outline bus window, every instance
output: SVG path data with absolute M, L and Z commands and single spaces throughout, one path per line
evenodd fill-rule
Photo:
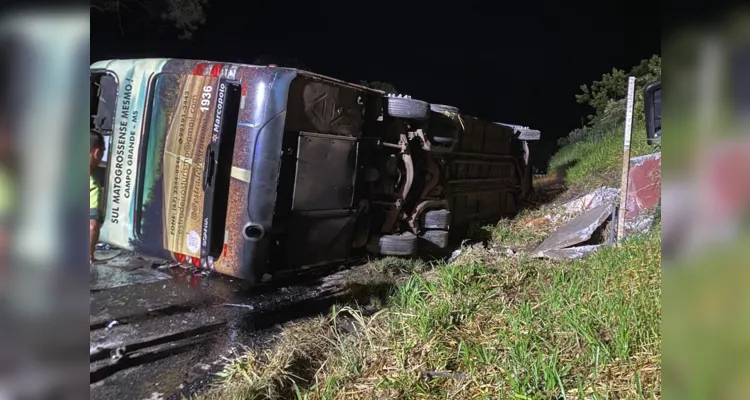
M 92 72 L 90 76 L 90 129 L 97 131 L 106 137 L 111 135 L 112 131 L 115 112 L 117 93 L 117 83 L 114 76 L 106 72 Z M 109 150 L 109 140 L 105 140 L 105 151 L 102 160 L 103 165 L 107 163 Z

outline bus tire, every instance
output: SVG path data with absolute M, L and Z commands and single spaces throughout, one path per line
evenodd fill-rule
M 424 215 L 424 228 L 429 229 L 433 229 L 446 230 L 449 228 L 451 215 L 449 211 L 444 209 L 434 210 L 426 211 Z
M 390 117 L 425 121 L 430 118 L 430 107 L 428 102 L 409 98 L 387 97 L 387 112 Z
M 428 249 L 444 249 L 448 246 L 449 240 L 449 232 L 445 230 L 428 230 L 420 235 L 421 245 Z
M 461 111 L 457 108 L 452 106 L 439 104 L 430 104 L 430 109 L 432 112 L 441 113 L 459 114 Z
M 417 252 L 417 237 L 409 232 L 400 235 L 384 235 L 374 238 L 367 247 L 369 252 L 387 256 L 410 256 Z

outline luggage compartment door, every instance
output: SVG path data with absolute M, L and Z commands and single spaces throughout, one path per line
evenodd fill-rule
M 334 210 L 348 209 L 352 207 L 356 177 L 356 171 L 358 151 L 358 143 L 356 138 L 303 132 L 299 134 L 297 163 L 292 208 L 293 212 L 305 211 Z

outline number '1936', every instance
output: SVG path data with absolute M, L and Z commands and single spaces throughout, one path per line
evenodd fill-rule
M 212 91 L 212 87 L 209 85 L 207 85 L 203 87 L 202 96 L 201 94 L 200 108 L 201 112 L 207 112 L 209 109 L 211 98 Z

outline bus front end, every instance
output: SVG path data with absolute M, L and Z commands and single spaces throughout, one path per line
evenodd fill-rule
M 100 240 L 118 247 L 214 270 L 223 274 L 254 281 L 267 271 L 268 249 L 274 211 L 288 88 L 295 75 L 293 70 L 170 59 L 101 61 L 92 65 L 92 91 L 98 99 L 96 118 L 92 118 L 92 127 L 103 132 L 108 141 L 104 177 L 106 212 Z

